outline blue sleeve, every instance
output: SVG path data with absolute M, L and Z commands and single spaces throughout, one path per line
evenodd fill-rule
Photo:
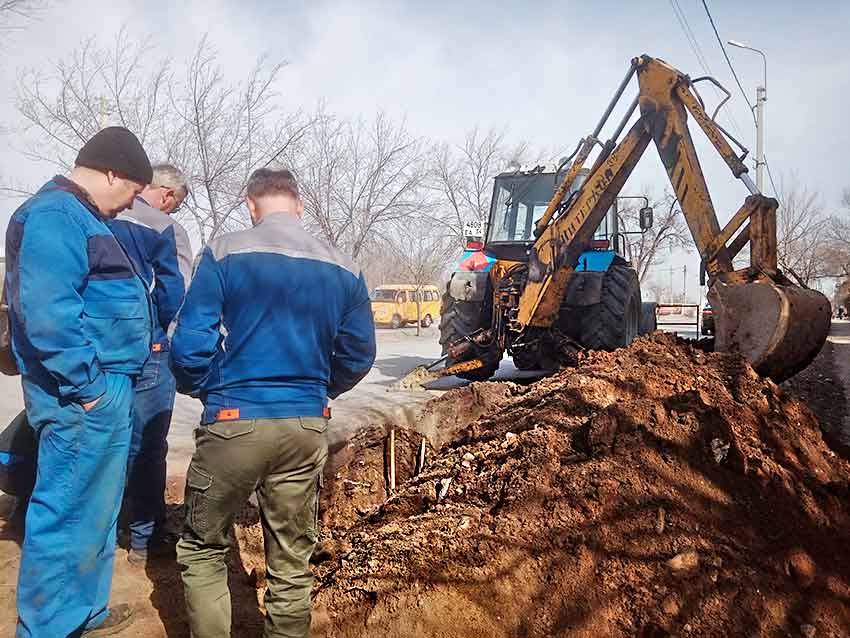
M 205 248 L 179 314 L 171 345 L 171 355 L 178 392 L 199 396 L 210 374 L 214 362 L 220 351 L 221 336 L 220 325 L 224 299 L 224 282 L 221 266 L 214 257 L 210 249 Z
M 35 350 L 37 359 L 56 381 L 61 396 L 75 402 L 86 403 L 103 395 L 106 389 L 105 376 L 101 371 L 94 346 L 86 339 L 83 323 L 83 295 L 89 272 L 87 237 L 80 226 L 66 214 L 44 212 L 29 216 L 25 224 L 19 256 L 19 292 L 23 330 Z
M 370 300 L 365 280 L 362 273 L 353 290 L 334 343 L 334 350 L 331 361 L 331 373 L 328 389 L 328 396 L 333 399 L 353 388 L 370 370 L 375 360 L 376 350 L 375 333 Z
M 164 332 L 167 333 L 182 304 L 185 293 L 185 283 L 178 259 L 178 253 L 174 227 L 170 226 L 159 235 L 151 257 L 155 278 L 155 286 L 153 295 L 158 314 L 158 320 Z

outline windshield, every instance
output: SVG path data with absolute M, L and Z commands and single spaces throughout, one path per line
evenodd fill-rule
M 491 215 L 490 232 L 490 242 L 508 242 L 533 241 L 533 230 L 535 222 L 543 215 L 556 187 L 556 180 L 554 175 L 550 173 L 533 175 L 509 175 L 497 177 Z
M 543 215 L 556 189 L 566 175 L 566 170 L 556 175 L 552 173 L 522 174 L 507 174 L 496 177 L 488 233 L 488 245 L 499 243 L 529 243 L 535 240 L 533 232 L 537 222 Z M 612 206 L 594 234 L 594 239 L 608 239 L 617 232 L 616 218 L 616 208 Z M 589 173 L 588 169 L 582 169 L 574 181 L 564 201 L 581 186 Z
M 377 288 L 373 291 L 372 300 L 375 301 L 379 301 L 394 302 L 399 291 L 388 289 L 383 289 Z

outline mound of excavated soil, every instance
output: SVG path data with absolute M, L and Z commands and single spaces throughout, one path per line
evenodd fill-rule
M 702 353 L 672 337 L 655 334 L 617 352 L 593 354 L 578 367 L 525 388 L 503 384 L 484 384 L 434 400 L 428 410 L 441 415 L 471 414 L 467 424 L 445 418 L 453 437 L 436 453 L 428 451 L 423 472 L 414 476 L 405 460 L 397 493 L 386 499 L 384 431 L 369 432 L 327 480 L 370 484 L 339 488 L 326 506 L 322 536 L 336 550 L 317 554 L 315 636 L 614 636 L 850 636 L 850 518 L 848 508 L 850 468 L 823 443 L 815 417 L 797 399 L 760 377 L 736 356 Z M 397 430 L 404 460 L 419 443 L 417 434 Z M 469 410 L 471 394 L 483 391 L 491 398 L 485 410 Z

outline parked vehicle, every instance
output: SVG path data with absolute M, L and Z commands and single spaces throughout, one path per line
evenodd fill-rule
M 372 295 L 372 309 L 374 322 L 378 325 L 387 326 L 396 329 L 408 324 L 415 324 L 418 316 L 422 327 L 430 327 L 440 316 L 440 296 L 438 288 L 432 285 L 421 286 L 418 291 L 416 285 L 410 284 L 390 284 L 376 287 Z M 417 298 L 420 303 L 417 311 Z

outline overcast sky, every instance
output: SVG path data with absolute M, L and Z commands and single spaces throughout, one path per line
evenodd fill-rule
M 0 139 L 0 177 L 37 183 L 51 176 L 50 168 L 26 161 L 16 152 L 14 85 L 22 68 L 42 66 L 50 58 L 62 58 L 86 36 L 109 42 L 124 24 L 138 37 L 151 36 L 154 56 L 183 61 L 205 33 L 220 52 L 224 73 L 234 79 L 261 54 L 289 61 L 278 86 L 285 106 L 311 108 L 321 100 L 337 114 L 372 116 L 378 109 L 405 120 L 415 134 L 456 142 L 474 125 L 507 127 L 511 138 L 527 140 L 537 148 L 572 150 L 577 140 L 591 131 L 635 54 L 659 56 L 693 77 L 705 74 L 668 0 L 569 2 L 359 2 L 191 1 L 178 3 L 66 0 L 55 5 L 27 29 L 3 40 L 0 55 L 0 121 L 14 130 Z M 846 29 L 850 21 L 850 2 L 773 0 L 708 0 L 722 39 L 737 39 L 764 50 L 768 56 L 767 155 L 776 181 L 796 174 L 798 181 L 819 192 L 826 207 L 837 208 L 841 190 L 850 185 L 847 112 L 850 101 L 850 46 Z M 712 72 L 733 94 L 730 111 L 744 143 L 755 151 L 755 131 L 748 108 L 733 80 L 700 0 L 677 0 Z M 698 146 L 721 223 L 736 210 L 747 193 L 704 143 Z M 759 55 L 729 47 L 731 58 L 751 102 L 763 70 Z M 652 146 L 623 194 L 651 184 L 660 194 L 667 180 Z M 1 200 L 0 222 L 4 226 L 15 205 L 13 200 Z M 703 95 L 711 104 L 717 99 L 707 89 Z M 736 132 L 727 115 L 718 118 Z M 695 267 L 698 261 L 693 254 L 687 262 Z

